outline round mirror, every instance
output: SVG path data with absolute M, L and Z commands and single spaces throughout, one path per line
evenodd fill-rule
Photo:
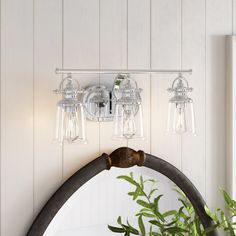
M 63 236 L 84 235 L 88 236 L 97 235 L 106 236 L 115 234 L 108 229 L 108 225 L 116 225 L 117 218 L 120 216 L 122 220 L 127 225 L 127 219 L 132 226 L 137 227 L 137 214 L 143 204 L 137 204 L 136 200 L 137 182 L 141 186 L 145 186 L 145 192 L 150 192 L 153 187 L 153 183 L 150 179 L 157 180 L 157 195 L 164 194 L 159 205 L 160 211 L 165 211 L 179 208 L 178 196 L 173 191 L 174 184 L 182 190 L 193 207 L 201 222 L 205 229 L 213 225 L 211 218 L 207 215 L 204 208 L 205 203 L 200 194 L 187 177 L 179 170 L 167 162 L 161 159 L 141 151 L 137 152 L 127 147 L 123 147 L 116 150 L 109 155 L 104 154 L 91 162 L 79 170 L 66 181 L 56 192 L 46 204 L 35 220 L 26 236 Z M 207 235 L 217 235 L 214 230 Z M 146 185 L 144 180 L 149 180 L 150 185 Z

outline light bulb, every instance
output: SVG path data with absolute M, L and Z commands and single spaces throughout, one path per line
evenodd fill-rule
M 185 109 L 185 105 L 183 104 L 177 104 L 176 107 L 176 109 L 174 117 L 173 125 L 173 129 L 175 133 L 180 133 L 178 134 L 185 133 L 187 131 L 186 118 Z
M 64 118 L 64 123 L 63 127 L 64 139 L 65 140 L 69 142 L 72 142 L 76 140 L 79 136 L 79 122 L 77 112 L 73 111 L 71 112 L 66 112 Z
M 124 105 L 123 108 L 123 136 L 128 139 L 132 138 L 136 133 L 136 127 L 134 114 L 132 105 Z

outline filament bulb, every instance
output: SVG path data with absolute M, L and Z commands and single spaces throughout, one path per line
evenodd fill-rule
M 175 133 L 180 133 L 178 134 L 185 133 L 187 131 L 186 126 L 187 128 L 186 121 L 185 108 L 184 104 L 178 104 L 176 107 L 176 112 L 175 116 L 174 125 L 173 130 L 174 128 Z
M 76 111 L 71 111 L 73 112 L 66 112 L 64 118 L 64 123 L 63 127 L 64 129 L 63 131 L 64 135 L 63 135 L 65 140 L 68 142 L 72 142 L 76 140 L 79 136 L 79 121 L 78 116 Z
M 136 133 L 136 129 L 134 113 L 132 107 L 132 105 L 124 105 L 123 120 L 123 134 L 125 138 L 129 139 L 133 137 Z

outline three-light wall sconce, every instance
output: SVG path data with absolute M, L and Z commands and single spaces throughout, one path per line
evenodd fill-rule
M 56 69 L 56 74 L 67 74 L 62 80 L 58 89 L 53 91 L 57 94 L 62 94 L 62 99 L 57 104 L 57 112 L 55 138 L 58 142 L 62 143 L 66 142 L 71 143 L 77 142 L 86 143 L 86 129 L 85 127 L 86 119 L 91 121 L 104 122 L 113 121 L 113 139 L 125 139 L 144 138 L 143 116 L 141 95 L 142 89 L 138 87 L 137 82 L 132 78 L 132 74 L 154 73 L 163 74 L 178 74 L 178 76 L 173 82 L 171 87 L 167 90 L 175 95 L 169 99 L 169 107 L 167 127 L 168 132 L 176 134 L 181 134 L 188 132 L 195 134 L 195 122 L 194 107 L 193 100 L 187 95 L 194 89 L 189 87 L 188 81 L 181 75 L 186 74 L 191 74 L 193 70 L 95 70 L 91 69 L 87 70 L 77 69 Z M 86 88 L 82 88 L 76 79 L 73 78 L 72 74 L 109 74 L 114 76 L 114 81 L 112 89 L 100 84 L 92 86 Z

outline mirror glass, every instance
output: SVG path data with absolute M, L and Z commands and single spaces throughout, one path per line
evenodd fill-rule
M 164 194 L 164 196 L 160 202 L 161 210 L 166 210 L 175 209 L 179 206 L 178 202 L 177 195 L 172 189 L 175 185 L 169 179 L 153 170 L 143 167 L 134 167 L 126 169 L 113 168 L 111 170 L 102 172 L 90 180 L 79 189 L 72 196 L 57 213 L 44 234 L 44 236 L 73 236 L 84 235 L 89 236 L 100 235 L 104 236 L 115 235 L 107 227 L 108 224 L 115 226 L 117 226 L 117 220 L 118 216 L 121 216 L 125 223 L 127 218 L 132 225 L 137 227 L 137 217 L 134 215 L 141 209 L 138 206 L 127 193 L 135 189 L 132 185 L 125 181 L 117 178 L 120 175 L 127 175 L 132 171 L 137 181 L 141 174 L 144 179 L 154 179 L 158 180 L 157 186 L 158 188 L 158 194 Z

